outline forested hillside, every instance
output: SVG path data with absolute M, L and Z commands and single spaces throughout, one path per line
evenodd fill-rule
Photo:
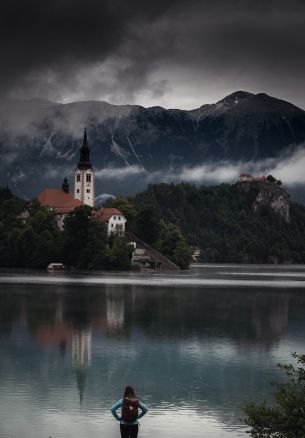
M 50 262 L 59 261 L 72 268 L 98 270 L 127 270 L 131 268 L 131 260 L 132 250 L 127 237 L 115 234 L 108 236 L 105 224 L 95 219 L 92 215 L 92 208 L 87 206 L 78 207 L 67 215 L 64 222 L 64 228 L 62 232 L 58 230 L 54 213 L 47 208 L 40 205 L 37 200 L 25 201 L 17 197 L 7 188 L 0 188 L 0 267 L 41 268 L 45 269 Z M 131 227 L 134 223 L 142 238 L 183 269 L 188 268 L 191 257 L 190 250 L 179 228 L 173 224 L 156 218 L 151 207 L 145 207 L 137 212 L 131 208 L 133 214 L 129 213 Z M 25 211 L 29 214 L 24 222 L 19 215 Z
M 182 183 L 177 185 L 171 184 L 150 185 L 147 190 L 127 198 L 120 198 L 107 202 L 120 207 L 127 216 L 129 226 L 137 231 L 137 225 L 133 220 L 133 214 L 149 207 L 151 212 L 150 221 L 167 221 L 179 226 L 188 243 L 200 247 L 202 260 L 209 262 L 264 263 L 305 263 L 305 207 L 295 203 L 290 204 L 290 219 L 288 223 L 269 206 L 265 205 L 255 210 L 253 206 L 257 195 L 256 189 L 246 193 L 239 189 L 238 184 L 232 185 L 224 184 L 213 187 L 198 187 L 188 184 Z

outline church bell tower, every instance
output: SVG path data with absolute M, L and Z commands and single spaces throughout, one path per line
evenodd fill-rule
M 83 203 L 92 207 L 94 206 L 95 193 L 94 192 L 94 171 L 91 164 L 90 159 L 90 152 L 87 140 L 87 132 L 85 127 L 84 136 L 82 145 L 80 149 L 80 158 L 77 167 L 74 172 L 74 198 L 82 201 Z

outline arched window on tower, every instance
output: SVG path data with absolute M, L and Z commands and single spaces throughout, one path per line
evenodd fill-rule
M 86 174 L 86 182 L 91 182 L 91 174 Z

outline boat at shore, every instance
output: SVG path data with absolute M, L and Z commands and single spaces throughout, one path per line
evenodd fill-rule
M 50 263 L 47 268 L 47 271 L 50 272 L 58 271 L 62 271 L 64 270 L 64 266 L 63 263 Z

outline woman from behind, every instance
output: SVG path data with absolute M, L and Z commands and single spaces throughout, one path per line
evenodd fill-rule
M 144 403 L 142 403 L 136 395 L 134 389 L 130 386 L 126 386 L 124 393 L 123 398 L 119 400 L 112 406 L 111 411 L 113 415 L 120 423 L 120 430 L 122 438 L 136 438 L 138 435 L 139 424 L 138 420 L 145 415 L 148 410 Z M 121 407 L 121 415 L 120 417 L 116 411 Z M 142 411 L 139 413 L 139 409 Z

